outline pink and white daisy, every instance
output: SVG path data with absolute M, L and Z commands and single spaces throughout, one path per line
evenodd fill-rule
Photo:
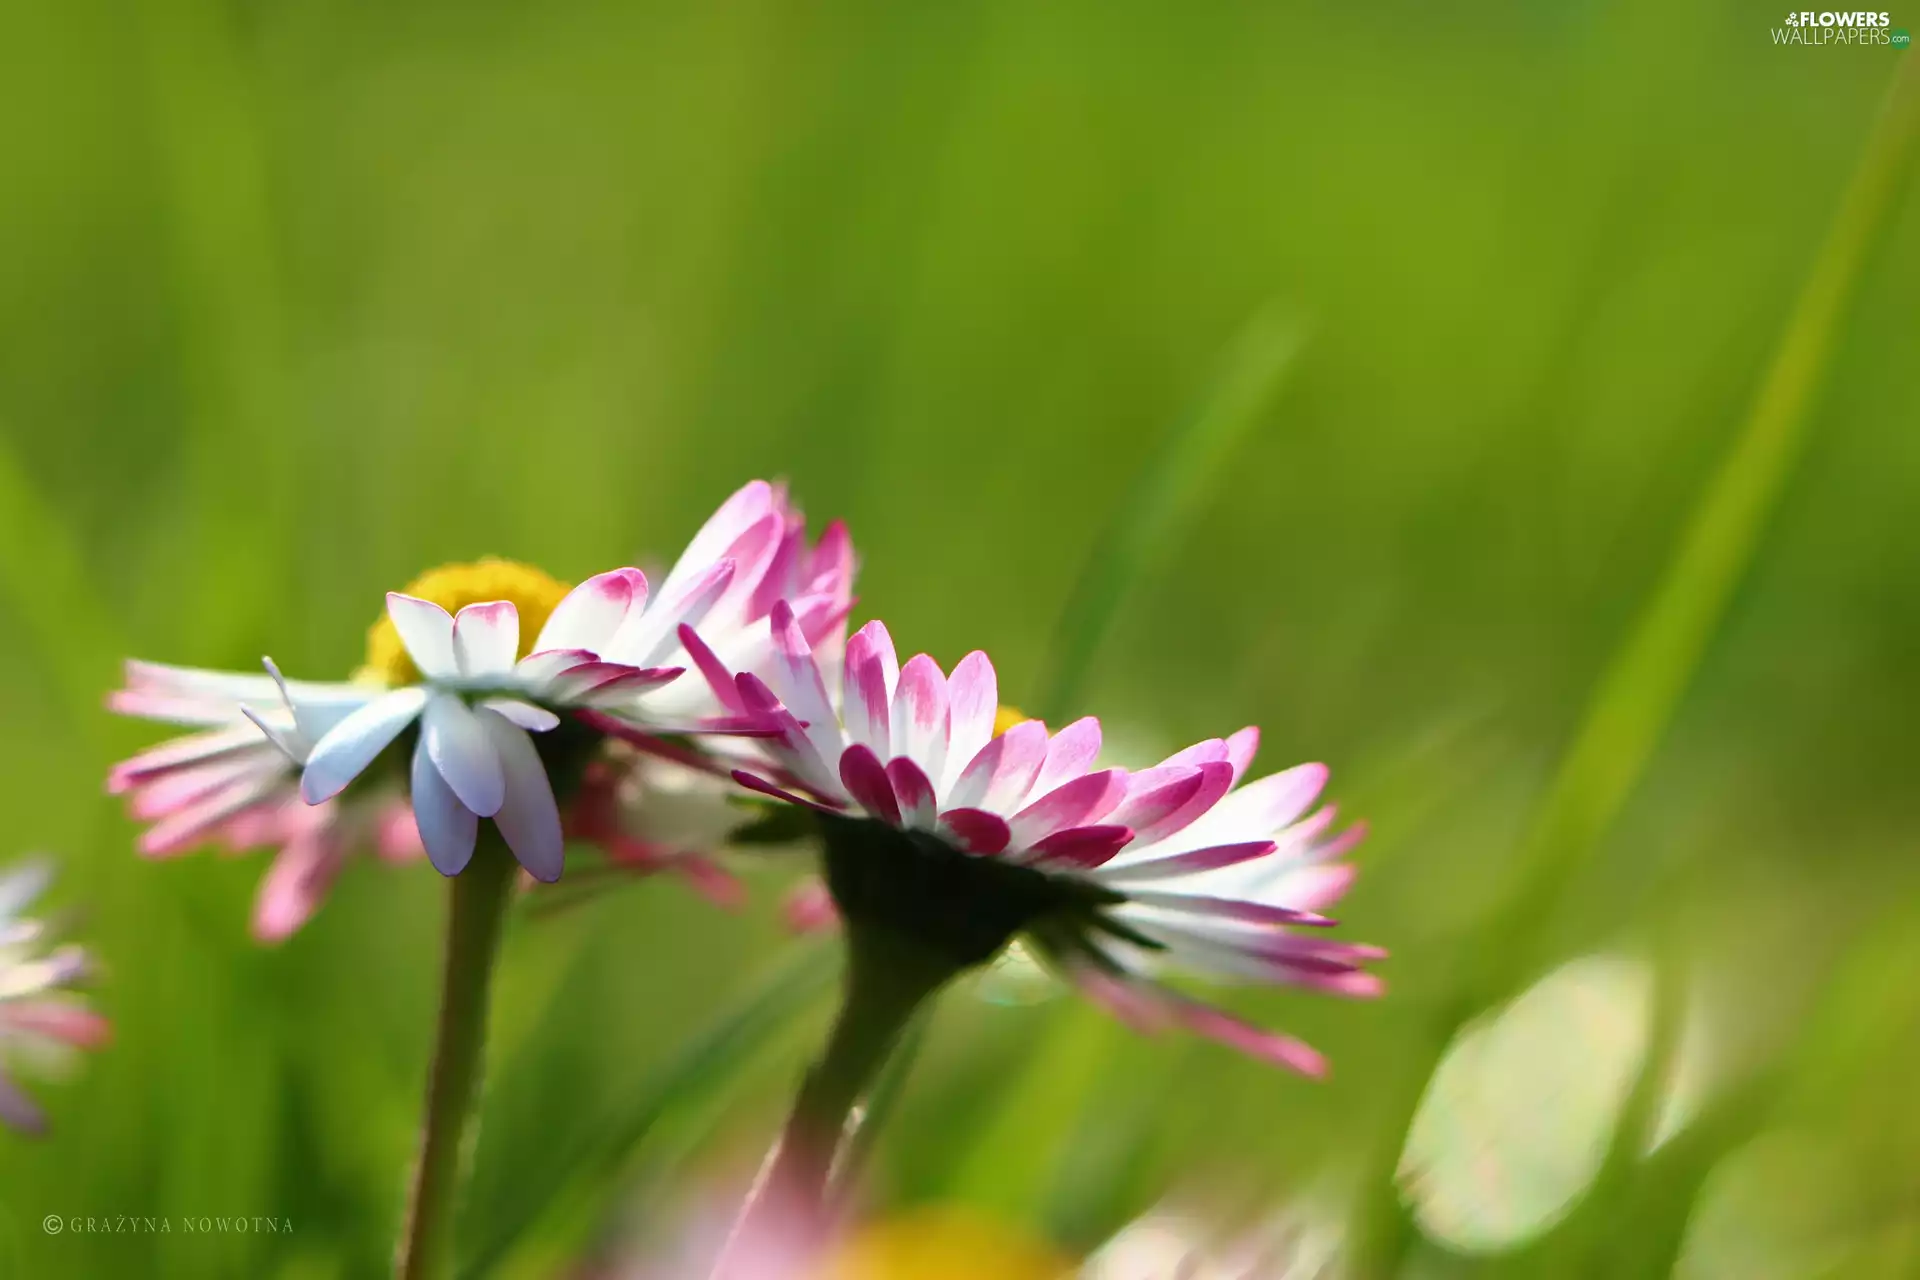
M 162 858 L 210 843 L 234 853 L 265 847 L 279 850 L 256 896 L 252 928 L 262 942 L 277 942 L 291 935 L 310 918 L 351 856 L 369 850 L 390 861 L 407 861 L 422 853 L 404 798 L 396 789 L 310 807 L 299 797 L 299 768 L 245 716 L 243 702 L 263 705 L 280 695 L 273 676 L 197 670 L 130 660 L 126 665 L 126 687 L 108 696 L 108 707 L 121 714 L 194 728 L 197 732 L 169 740 L 113 767 L 108 776 L 109 793 L 126 796 L 133 817 L 152 824 L 137 841 L 141 853 Z M 288 684 L 308 709 L 309 729 L 322 732 L 378 692 L 357 685 Z M 295 735 L 293 715 L 279 707 L 258 714 L 286 739 Z
M 654 596 L 642 571 L 626 567 L 592 577 L 554 603 L 529 650 L 522 658 L 519 611 L 512 599 L 468 603 L 455 614 L 431 599 L 389 592 L 388 617 L 417 679 L 382 693 L 329 725 L 308 725 L 309 705 L 291 688 L 284 699 L 296 732 L 288 736 L 263 718 L 260 727 L 302 765 L 301 795 L 315 805 L 341 793 L 401 735 L 419 724 L 408 777 L 415 821 L 429 858 L 444 875 L 461 872 L 474 852 L 479 818 L 492 818 L 523 868 L 549 883 L 561 874 L 564 833 L 548 770 L 563 763 L 576 774 L 599 737 L 594 732 L 555 735 L 544 754 L 530 735 L 557 729 L 561 712 L 598 713 L 573 723 L 603 730 L 618 725 L 647 734 L 720 734 L 748 729 L 752 723 L 712 696 L 670 694 L 689 643 L 707 658 L 726 652 L 750 661 L 758 654 L 755 622 L 780 592 L 799 591 L 822 640 L 844 622 L 853 561 L 843 530 L 831 527 L 818 548 L 807 548 L 803 522 L 776 487 L 756 480 L 733 495 L 695 536 Z M 711 640 L 695 635 L 712 618 Z
M 667 575 L 662 593 L 671 595 L 679 584 L 691 582 L 720 549 L 739 565 L 730 586 L 699 619 L 682 619 L 669 635 L 648 633 L 661 647 L 648 660 L 713 670 L 758 670 L 769 658 L 773 640 L 766 622 L 777 604 L 786 603 L 808 644 L 837 670 L 850 606 L 856 557 L 845 524 L 834 520 L 809 544 L 803 515 L 791 504 L 783 486 L 756 480 L 736 491 L 705 524 Z M 640 724 L 697 728 L 704 722 L 723 725 L 747 714 L 730 683 L 686 679 L 660 689 L 649 698 Z
M 661 746 L 666 735 L 702 735 L 681 750 L 702 763 L 746 723 L 698 682 L 672 679 L 690 661 L 684 639 L 700 626 L 699 650 L 753 663 L 767 646 L 764 620 L 774 598 L 795 600 L 815 645 L 837 652 L 850 602 L 853 555 L 844 527 L 831 524 L 814 544 L 782 487 L 755 480 L 732 495 L 701 528 L 655 592 L 639 569 L 615 569 L 572 589 L 527 566 L 493 559 L 435 569 L 390 598 L 390 609 L 370 633 L 367 662 L 350 682 L 286 681 L 270 663 L 264 676 L 129 662 L 126 687 L 108 700 L 120 713 L 195 728 L 114 768 L 108 789 L 127 796 L 135 817 L 155 824 L 141 838 L 142 851 L 159 857 L 201 844 L 282 849 L 256 904 L 255 932 L 267 941 L 285 937 L 309 917 L 351 852 L 369 848 L 394 859 L 421 853 L 422 835 L 408 800 L 410 770 L 384 769 L 352 786 L 386 747 L 417 723 L 421 742 L 434 735 L 447 768 L 426 748 L 423 799 L 432 816 L 436 867 L 459 868 L 472 851 L 467 829 L 504 808 L 529 867 L 548 880 L 558 874 L 560 832 L 601 844 L 622 865 L 680 868 L 715 895 L 726 892 L 725 876 L 687 848 L 665 849 L 630 769 L 616 801 L 637 811 L 550 814 L 551 782 L 528 769 L 528 752 L 564 755 L 571 775 L 608 730 Z
M 1333 861 L 1361 837 L 1358 828 L 1334 836 L 1331 807 L 1307 814 L 1327 778 L 1323 765 L 1304 765 L 1241 785 L 1259 738 L 1254 729 L 1195 745 L 1142 772 L 1099 767 L 1100 726 L 1091 716 L 1051 734 L 1032 719 L 994 735 L 998 681 L 986 654 L 970 653 L 948 675 L 924 653 L 900 665 L 885 627 L 871 622 L 848 642 L 838 698 L 789 609 L 776 608 L 770 617 L 771 659 L 760 673 L 741 671 L 733 679 L 743 712 L 763 718 L 774 733 L 761 741 L 776 768 L 736 772 L 742 785 L 828 813 L 827 882 L 840 913 L 854 929 L 866 924 L 912 934 L 964 968 L 987 961 L 1017 935 L 1098 1003 L 1145 1030 L 1176 1024 L 1302 1072 L 1320 1074 L 1325 1065 L 1313 1049 L 1174 992 L 1152 976 L 1166 966 L 1220 978 L 1287 984 L 1353 996 L 1377 995 L 1380 983 L 1362 967 L 1381 952 L 1316 936 L 1333 922 L 1318 913 L 1345 892 L 1353 870 Z M 850 818 L 907 835 L 888 841 L 833 826 Z
M 87 976 L 90 965 L 84 951 L 70 944 L 46 950 L 46 927 L 22 914 L 51 881 L 51 863 L 34 859 L 0 874 L 0 1120 L 20 1131 L 37 1134 L 45 1131 L 45 1116 L 38 1106 L 15 1084 L 7 1071 L 20 1065 L 58 1066 L 73 1049 L 99 1047 L 110 1036 L 108 1021 L 63 992 Z

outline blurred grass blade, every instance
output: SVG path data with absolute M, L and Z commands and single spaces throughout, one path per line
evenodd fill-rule
M 1076 1000 L 1056 1008 L 1044 1035 L 1006 1073 L 1001 1095 L 976 1124 L 972 1140 L 954 1154 L 954 1164 L 946 1190 L 951 1197 L 1018 1221 L 1033 1221 L 1046 1206 L 1046 1191 L 1059 1171 L 1064 1150 L 1078 1127 L 1118 1036 L 1126 1033 L 1103 1013 Z
M 1605 671 L 1529 838 L 1529 847 L 1551 865 L 1527 902 L 1551 895 L 1578 856 L 1591 848 L 1616 816 L 1659 742 L 1751 558 L 1769 516 L 1800 454 L 1812 400 L 1830 360 L 1847 304 L 1904 173 L 1920 113 L 1920 73 L 1908 58 L 1796 304 L 1785 333 L 1742 430 L 1697 505 L 1660 585 Z
M 934 1010 L 926 1006 L 914 1017 L 857 1115 L 857 1125 L 849 1137 L 834 1172 L 836 1198 L 845 1199 L 857 1193 L 879 1136 L 884 1133 L 891 1117 L 898 1108 L 913 1067 L 924 1047 Z
M 1413 1230 L 1398 1200 L 1395 1180 L 1400 1148 L 1426 1082 L 1457 1030 L 1478 1011 L 1510 990 L 1531 962 L 1537 925 L 1607 830 L 1643 773 L 1725 612 L 1801 451 L 1812 401 L 1830 362 L 1848 303 L 1905 175 L 1920 117 L 1920 62 L 1907 58 L 1897 76 L 1801 292 L 1744 424 L 1697 503 L 1661 580 L 1606 668 L 1525 840 L 1522 883 L 1478 936 L 1500 942 L 1482 948 L 1415 1047 L 1363 1183 L 1353 1236 L 1358 1252 L 1355 1276 L 1394 1276 Z
M 100 697 L 112 676 L 111 662 L 123 647 L 68 523 L 45 501 L 4 438 L 0 436 L 0 594 L 29 633 L 65 701 L 74 710 L 76 735 L 89 747 L 100 746 Z
M 1092 550 L 1059 621 L 1046 675 L 1030 710 L 1045 720 L 1067 719 L 1078 705 L 1091 666 L 1127 595 L 1173 545 L 1192 510 L 1208 490 L 1219 468 L 1257 423 L 1305 341 L 1306 323 L 1294 312 L 1271 305 L 1251 319 L 1227 353 L 1216 381 L 1194 413 L 1174 423 L 1141 467 Z
M 264 588 L 280 580 L 286 557 L 289 503 L 298 492 L 292 458 L 293 408 L 277 223 L 272 205 L 260 99 L 235 13 L 212 0 L 147 1 L 135 8 L 155 153 L 170 238 L 179 360 L 184 377 L 191 483 L 184 493 L 182 530 L 192 541 L 176 551 L 194 565 L 196 639 L 205 647 L 225 647 L 251 632 L 274 602 Z M 255 583 L 255 590 L 233 592 L 235 582 Z M 179 573 L 158 575 L 178 587 Z M 209 643 L 207 629 L 222 628 Z
M 570 1216 L 578 1216 L 582 1197 L 604 1198 L 616 1191 L 619 1172 L 666 1111 L 724 1086 L 823 991 L 837 972 L 837 957 L 833 948 L 811 947 L 799 952 L 754 986 L 665 1062 L 639 1080 L 633 1092 L 589 1131 L 533 1158 L 518 1159 L 510 1173 L 512 1195 L 491 1197 L 483 1214 L 468 1214 L 458 1275 L 477 1278 L 492 1275 L 517 1242 L 558 1205 Z M 502 1079 L 503 1089 L 538 1076 L 537 1067 L 525 1063 Z M 528 1037 L 528 1056 L 540 1054 L 548 1039 L 538 1034 Z

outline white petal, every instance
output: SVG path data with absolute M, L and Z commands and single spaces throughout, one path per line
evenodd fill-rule
M 764 479 L 749 482 L 729 497 L 692 538 L 662 584 L 661 595 L 670 595 L 710 567 L 747 530 L 776 508 L 774 489 Z
M 504 799 L 504 785 L 500 760 L 478 716 L 456 694 L 436 693 L 427 703 L 423 719 L 422 741 L 433 762 L 461 802 L 480 816 L 494 816 Z
M 560 719 L 556 714 L 549 710 L 518 699 L 508 698 L 488 698 L 478 704 L 480 708 L 496 712 L 523 729 L 535 732 L 546 732 L 558 726 Z
M 457 875 L 467 865 L 475 848 L 478 818 L 459 798 L 447 784 L 428 753 L 424 736 L 414 751 L 411 770 L 411 792 L 413 813 L 422 843 L 433 866 L 445 876 Z
M 241 709 L 243 715 L 290 761 L 296 765 L 305 765 L 309 747 L 296 728 L 282 729 L 271 723 L 263 714 L 244 704 Z
M 737 568 L 731 559 L 722 559 L 690 579 L 682 588 L 665 587 L 646 613 L 631 613 L 601 656 L 605 659 L 639 667 L 659 665 L 678 648 L 678 627 L 683 624 L 696 627 L 729 588 Z
M 52 881 L 54 870 L 52 861 L 44 857 L 33 857 L 0 873 L 0 921 L 6 920 L 17 914 L 39 896 Z
M 317 804 L 342 792 L 420 713 L 427 699 L 426 689 L 416 686 L 395 690 L 355 710 L 321 738 L 309 755 L 301 783 L 301 796 L 310 804 Z
M 593 576 L 569 592 L 552 611 L 533 647 L 534 653 L 554 649 L 586 649 L 598 655 L 607 649 L 614 635 L 630 612 L 637 614 L 644 609 L 648 591 L 646 578 L 638 569 L 624 568 Z
M 466 606 L 454 619 L 453 644 L 460 672 L 467 677 L 503 676 L 510 672 L 518 653 L 519 625 L 516 606 L 510 601 L 494 601 Z
M 268 679 L 257 674 L 180 667 L 131 659 L 125 663 L 127 686 L 132 690 L 198 698 L 214 702 L 262 701 L 272 698 L 275 690 Z
M 546 771 L 534 745 L 527 733 L 495 712 L 483 712 L 478 715 L 494 745 L 504 773 L 505 799 L 494 819 L 520 864 L 538 880 L 550 883 L 559 879 L 562 870 L 564 841 L 559 814 Z
M 451 678 L 459 673 L 453 644 L 453 618 L 437 604 L 396 592 L 388 592 L 388 612 L 409 655 L 422 675 L 430 679 Z

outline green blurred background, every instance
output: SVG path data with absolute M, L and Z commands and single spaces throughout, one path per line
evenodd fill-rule
M 1920 361 L 1920 200 L 1892 162 L 1810 395 L 1729 552 L 1702 574 L 1671 568 L 1746 425 L 1904 52 L 1774 46 L 1775 8 L 1743 3 L 1149 4 L 1118 2 L 708 5 L 7 0 L 0 10 L 0 788 L 13 846 L 66 859 L 59 899 L 108 968 L 97 994 L 118 1038 L 68 1083 L 35 1083 L 56 1127 L 44 1143 L 0 1133 L 0 1276 L 342 1277 L 381 1274 L 396 1230 L 426 1056 L 441 900 L 431 871 L 356 865 L 305 932 L 265 951 L 245 931 L 262 857 L 141 861 L 101 775 L 153 734 L 100 709 L 121 655 L 330 678 L 351 668 L 384 591 L 442 560 L 503 553 L 569 576 L 670 557 L 712 504 L 751 475 L 786 476 L 813 518 L 846 517 L 863 552 L 859 611 L 945 661 L 987 647 L 1013 700 L 1043 700 L 1065 608 L 1106 530 L 1159 503 L 1173 513 L 1130 551 L 1111 628 L 1061 715 L 1097 711 L 1130 759 L 1259 721 L 1267 767 L 1324 758 L 1344 809 L 1373 823 L 1345 934 L 1391 947 L 1389 998 L 1370 1006 L 1250 990 L 1229 1000 L 1327 1050 L 1335 1077 L 1309 1084 L 1200 1043 L 1135 1041 L 1063 1000 L 947 999 L 874 1154 L 872 1212 L 951 1202 L 1079 1252 L 1169 1195 L 1227 1229 L 1284 1211 L 1353 1240 L 1376 1275 L 1862 1276 L 1920 1275 L 1920 803 L 1911 738 L 1920 692 L 1920 448 L 1910 384 Z M 825 993 L 687 1058 L 684 1047 L 800 955 L 776 918 L 794 859 L 753 871 L 752 907 L 730 917 L 659 881 L 514 928 L 468 1234 L 533 1220 L 488 1271 L 538 1276 L 651 1239 L 753 1166 L 826 1008 Z M 1430 1100 L 1432 1140 L 1402 1165 L 1413 1221 L 1390 1190 L 1409 1110 L 1455 1024 L 1573 956 L 1632 956 L 1634 980 L 1541 1000 L 1518 1080 Z M 294 1228 L 276 1236 L 43 1234 L 43 1215 L 274 1215 Z M 1209 416 L 1273 315 L 1305 336 L 1269 395 Z M 1703 647 L 1623 659 L 1665 581 Z M 1620 797 L 1561 830 L 1551 796 L 1610 772 Z M 1156 485 L 1195 420 L 1219 432 L 1178 493 Z M 1593 706 L 1646 709 L 1624 746 Z

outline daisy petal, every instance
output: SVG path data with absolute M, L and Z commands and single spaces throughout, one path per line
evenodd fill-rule
M 932 784 L 919 765 L 910 758 L 902 756 L 889 761 L 885 768 L 904 823 L 907 827 L 924 830 L 933 830 L 938 818 L 937 802 Z
M 591 577 L 568 593 L 549 616 L 532 648 L 536 654 L 551 650 L 576 649 L 602 654 L 628 616 L 644 611 L 649 587 L 644 574 L 636 568 L 625 567 Z
M 1150 829 L 1152 824 L 1162 821 L 1185 806 L 1200 789 L 1204 778 L 1198 768 L 1157 768 L 1131 777 L 1127 798 L 1113 814 L 1113 822 L 1139 830 Z
M 1210 811 L 1233 786 L 1233 769 L 1229 762 L 1215 761 L 1200 765 L 1197 771 L 1198 781 L 1192 793 L 1185 802 L 1151 821 L 1136 823 L 1135 849 L 1140 849 L 1166 839 L 1184 830 Z
M 694 535 L 665 579 L 661 594 L 667 596 L 710 566 L 749 529 L 774 509 L 774 488 L 765 480 L 754 480 L 741 487 L 722 504 Z
M 987 743 L 964 769 L 947 798 L 947 802 L 954 807 L 978 807 L 996 811 L 1010 810 L 1026 797 L 1045 760 L 1047 736 L 1044 724 L 1038 721 L 1025 721 L 1012 727 Z
M 865 626 L 848 641 L 844 663 L 843 718 L 849 738 L 882 756 L 891 752 L 891 703 L 893 692 L 887 673 L 887 660 L 880 655 L 879 642 L 886 639 L 886 652 L 891 655 L 891 642 L 878 622 Z
M 478 816 L 462 803 L 431 759 L 423 736 L 413 754 L 411 768 L 411 788 L 412 810 L 421 841 L 433 866 L 444 876 L 457 875 L 466 867 L 474 851 L 477 834 Z
M 57 999 L 10 1003 L 0 1016 L 0 1024 L 26 1031 L 79 1048 L 97 1048 L 109 1043 L 112 1037 L 111 1023 L 105 1017 L 79 1005 Z
M 493 601 L 470 605 L 460 610 L 454 620 L 453 646 L 460 673 L 467 677 L 483 677 L 505 676 L 513 668 L 519 645 L 519 623 L 516 606 L 511 601 Z
M 1162 762 L 1162 767 L 1183 766 L 1196 766 L 1207 763 L 1228 762 L 1229 750 L 1224 739 L 1209 739 L 1195 744 L 1176 753 Z
M 1357 877 L 1358 868 L 1351 864 L 1336 863 L 1301 867 L 1284 873 L 1277 879 L 1259 889 L 1256 895 L 1261 899 L 1312 913 L 1332 905 L 1343 897 Z
M 342 791 L 419 715 L 427 701 L 427 690 L 416 685 L 389 692 L 348 715 L 313 746 L 301 778 L 301 794 L 308 804 L 319 804 Z M 450 655 L 451 640 L 449 627 L 448 646 Z
M 1293 823 L 1304 813 L 1325 786 L 1329 771 L 1324 764 L 1308 763 L 1264 777 L 1241 788 L 1220 804 L 1221 820 L 1242 824 L 1242 829 L 1264 833 L 1276 831 Z
M 1054 832 L 1034 846 L 1032 861 L 1044 866 L 1065 866 L 1080 870 L 1090 870 L 1106 863 L 1125 845 L 1133 834 L 1128 827 L 1115 825 L 1090 825 L 1070 828 Z
M 714 697 L 723 709 L 735 715 L 745 714 L 746 708 L 738 693 L 734 677 L 725 664 L 704 641 L 693 627 L 683 624 L 678 629 L 679 638 Z
M 110 794 L 121 794 L 150 779 L 186 766 L 249 752 L 260 747 L 260 737 L 252 728 L 242 725 L 176 738 L 112 767 L 108 775 L 107 789 Z
M 1246 772 L 1258 748 L 1260 732 L 1257 726 L 1247 726 L 1226 739 L 1227 761 L 1233 768 L 1233 783 L 1237 785 Z
M 813 799 L 781 787 L 761 777 L 743 770 L 734 770 L 731 775 L 736 782 L 749 789 L 768 796 L 814 809 L 820 812 L 833 813 L 837 811 Z
M 455 694 L 436 693 L 427 701 L 422 720 L 422 742 L 431 760 L 462 803 L 480 817 L 491 817 L 500 809 L 505 793 L 502 765 L 480 717 Z
M 920 654 L 909 660 L 902 669 L 890 711 L 892 746 L 891 755 L 912 759 L 928 778 L 940 777 L 944 769 L 949 731 L 949 718 L 947 681 L 937 662 L 928 655 Z
M 1286 1067 L 1309 1077 L 1322 1078 L 1329 1072 L 1325 1058 L 1310 1046 L 1295 1038 L 1259 1027 L 1211 1006 L 1156 988 L 1174 1017 L 1189 1030 L 1266 1062 Z
M 524 686 L 537 689 L 548 685 L 577 668 L 600 662 L 596 651 L 582 648 L 559 648 L 536 652 L 519 661 L 513 669 L 514 678 Z
M 1297 926 L 1322 928 L 1334 925 L 1334 921 L 1306 908 L 1236 898 L 1208 896 L 1190 893 L 1132 890 L 1127 893 L 1128 907 L 1137 906 L 1213 919 L 1259 925 Z M 1282 901 L 1279 895 L 1273 895 L 1275 903 Z
M 992 737 L 993 724 L 998 708 L 997 676 L 991 662 L 985 652 L 975 651 L 965 656 L 955 667 L 948 683 L 950 737 L 944 777 L 940 781 L 943 792 L 951 788 L 963 770 Z
M 54 877 L 54 863 L 44 856 L 33 856 L 0 872 L 0 920 L 6 920 L 16 915 L 41 895 L 50 885 Z
M 307 745 L 299 739 L 297 730 L 290 732 L 274 725 L 264 714 L 248 706 L 241 706 L 241 713 L 268 741 L 286 760 L 295 765 L 304 765 Z M 109 785 L 111 790 L 114 779 L 110 774 Z
M 779 602 L 768 619 L 775 652 L 770 674 L 774 691 L 785 706 L 804 727 L 808 738 L 822 758 L 831 761 L 837 758 L 843 745 L 838 727 L 839 719 L 835 714 L 816 661 L 798 628 L 791 610 L 784 602 Z
M 495 712 L 522 728 L 534 732 L 545 732 L 557 727 L 560 722 L 559 716 L 547 709 L 518 699 L 498 697 L 481 700 L 478 707 Z
M 671 683 L 684 673 L 683 667 L 656 667 L 652 668 L 627 668 L 582 690 L 576 697 L 586 705 L 617 708 L 633 703 L 638 695 Z
M 1271 855 L 1278 846 L 1271 840 L 1255 840 L 1189 850 L 1177 854 L 1114 866 L 1105 869 L 1101 877 L 1104 882 L 1131 883 L 1176 878 L 1235 865 Z
M 453 619 L 440 605 L 402 593 L 390 591 L 387 596 L 388 613 L 410 658 L 423 676 L 429 679 L 455 678 L 459 672 L 453 641 Z
M 504 774 L 505 798 L 494 820 L 521 865 L 538 880 L 549 884 L 561 878 L 564 856 L 564 839 L 561 821 L 547 772 L 529 735 L 498 714 L 482 713 L 479 718 L 491 737 Z
M 303 832 L 282 849 L 263 878 L 258 889 L 252 920 L 253 937 L 263 943 L 280 943 L 297 931 L 316 911 L 345 862 L 345 847 L 330 838 L 322 828 Z
M 737 569 L 732 559 L 722 559 L 702 571 L 680 588 L 670 581 L 662 590 L 653 607 L 641 614 L 631 614 L 602 653 L 603 657 L 638 667 L 652 666 L 664 660 L 677 646 L 679 625 L 697 626 L 730 587 Z
M 271 778 L 243 777 L 172 813 L 152 826 L 137 839 L 136 848 L 144 855 L 157 857 L 178 853 L 217 835 L 227 822 L 272 799 L 276 783 Z
M 1029 846 L 1062 829 L 1094 823 L 1107 815 L 1120 803 L 1126 792 L 1127 773 L 1120 769 L 1111 769 L 1079 777 L 1057 788 L 1017 813 L 1011 821 L 1014 845 Z
M 129 804 L 129 812 L 136 820 L 153 821 L 180 811 L 211 794 L 243 779 L 269 780 L 281 777 L 281 767 L 270 758 L 264 770 L 259 760 L 242 759 L 215 761 L 190 769 L 181 770 L 147 783 L 132 795 Z
M 878 757 L 866 746 L 857 744 L 844 751 L 839 764 L 839 773 L 842 784 L 855 801 L 875 817 L 895 826 L 901 825 L 901 814 L 894 793 L 892 783 Z
M 1006 820 L 999 815 L 977 808 L 949 809 L 940 816 L 940 824 L 963 848 L 972 853 L 989 856 L 1000 853 L 1006 848 L 1011 838 L 1011 830 Z
M 807 787 L 825 798 L 838 798 L 842 790 L 839 782 L 838 749 L 829 755 L 819 751 L 807 731 L 766 684 L 751 672 L 741 672 L 736 679 L 736 685 L 751 717 L 776 731 L 768 741 L 771 749 L 783 765 Z
M 1097 717 L 1088 716 L 1075 721 L 1064 728 L 1050 740 L 1044 765 L 1033 787 L 1034 792 L 1043 795 L 1064 783 L 1085 774 L 1098 756 L 1102 740 L 1101 727 Z

